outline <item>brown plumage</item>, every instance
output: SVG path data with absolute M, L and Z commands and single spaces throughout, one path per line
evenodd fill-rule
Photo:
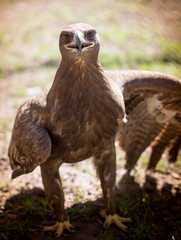
M 109 226 L 112 222 L 124 230 L 126 230 L 126 226 L 121 223 L 131 221 L 130 219 L 121 218 L 116 214 L 115 201 L 115 195 L 116 161 L 114 141 L 117 133 L 122 131 L 126 125 L 123 121 L 125 114 L 124 97 L 126 102 L 138 95 L 142 96 L 145 101 L 152 106 L 155 102 L 164 105 L 168 115 L 174 117 L 176 109 L 181 109 L 177 105 L 177 101 L 173 104 L 167 99 L 171 86 L 174 96 L 178 96 L 181 91 L 181 84 L 179 80 L 163 74 L 158 74 L 146 72 L 135 72 L 130 71 L 126 72 L 116 71 L 104 72 L 98 60 L 98 53 L 100 44 L 98 34 L 94 28 L 86 24 L 75 24 L 67 27 L 61 32 L 59 44 L 62 59 L 51 88 L 48 92 L 29 100 L 25 104 L 21 106 L 16 117 L 9 149 L 9 154 L 11 165 L 13 169 L 13 178 L 25 173 L 31 172 L 36 166 L 40 165 L 44 187 L 50 201 L 56 214 L 57 222 L 54 226 L 47 227 L 43 230 L 55 230 L 58 236 L 62 233 L 63 229 L 65 228 L 71 231 L 71 226 L 65 213 L 64 204 L 64 197 L 59 172 L 59 168 L 63 162 L 69 163 L 81 161 L 92 156 L 100 178 L 106 207 L 105 211 L 101 211 L 101 216 L 105 217 L 105 221 L 104 226 Z M 150 109 L 150 116 L 154 115 L 154 110 Z
M 11 165 L 13 169 L 13 178 L 25 173 L 31 172 L 36 166 L 40 165 L 43 182 L 46 192 L 55 212 L 57 220 L 57 224 L 51 227 L 47 227 L 43 230 L 56 230 L 58 237 L 66 227 L 71 232 L 71 226 L 66 215 L 64 208 L 64 197 L 59 172 L 59 168 L 62 163 L 69 163 L 81 161 L 93 156 L 101 182 L 106 205 L 106 211 L 101 213 L 106 219 L 105 226 L 109 224 L 116 219 L 117 225 L 126 231 L 126 227 L 120 221 L 130 221 L 130 219 L 121 219 L 116 215 L 116 211 L 114 198 L 115 170 L 115 156 L 114 137 L 123 118 L 125 112 L 123 99 L 121 93 L 118 95 L 109 82 L 98 60 L 98 53 L 100 44 L 98 34 L 94 28 L 86 24 L 75 24 L 67 27 L 61 32 L 59 44 L 62 60 L 58 69 L 53 83 L 48 93 L 43 94 L 28 101 L 19 109 L 15 122 L 9 149 L 9 154 Z
M 177 81 L 179 86 L 180 84 L 180 80 L 173 76 L 160 73 L 134 70 L 128 70 L 124 71 L 108 71 L 107 75 L 116 80 L 119 86 L 125 88 L 123 95 L 125 100 L 126 112 L 128 116 L 128 120 L 127 124 L 121 126 L 117 134 L 117 140 L 120 146 L 126 152 L 126 166 L 129 170 L 133 168 L 144 150 L 148 147 L 165 127 L 165 125 L 169 125 L 171 130 L 166 132 L 167 140 L 163 136 L 165 142 L 172 139 L 179 130 L 181 121 L 181 94 L 180 87 L 176 89 L 174 86 Z M 152 163 L 159 161 L 159 154 L 157 155 L 155 149 L 150 161 Z M 157 152 L 162 151 L 160 144 L 157 148 Z M 137 87 L 141 87 L 142 83 L 142 87 L 141 91 L 137 90 Z M 130 81 L 136 86 L 130 86 L 129 81 Z M 122 83 L 125 82 L 126 86 Z M 130 89 L 131 93 L 127 90 Z M 148 86 L 143 86 L 144 84 Z
M 181 136 L 178 134 L 181 134 L 181 128 L 179 129 L 178 125 L 171 123 L 169 123 L 167 122 L 162 130 L 159 134 L 155 139 L 151 146 L 152 147 L 152 151 L 148 166 L 148 169 L 152 169 L 154 170 L 162 155 L 166 147 L 167 147 L 170 145 L 168 157 L 168 161 L 171 162 L 175 162 L 176 160 L 180 145 Z M 171 139 L 172 141 L 174 138 L 174 140 L 171 144 Z
M 168 155 L 167 159 L 169 163 L 173 163 L 176 162 L 179 151 L 181 148 L 181 135 L 177 135 L 173 140 L 174 141 L 169 144 Z

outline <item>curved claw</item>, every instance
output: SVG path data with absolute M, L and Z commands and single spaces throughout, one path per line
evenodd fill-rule
M 126 226 L 121 222 L 132 222 L 131 218 L 125 218 L 121 217 L 116 214 L 112 215 L 106 215 L 106 212 L 104 208 L 102 211 L 101 209 L 100 215 L 105 218 L 105 221 L 103 226 L 105 230 L 106 229 L 112 224 L 110 223 L 113 223 L 123 230 L 123 231 L 127 231 L 127 226 Z
M 66 229 L 70 232 L 73 232 L 73 227 L 70 223 L 69 220 L 67 220 L 63 222 L 56 222 L 56 224 L 51 226 L 47 226 L 43 228 L 43 231 L 56 231 L 55 235 L 57 236 L 55 237 L 58 237 L 62 234 L 64 229 Z

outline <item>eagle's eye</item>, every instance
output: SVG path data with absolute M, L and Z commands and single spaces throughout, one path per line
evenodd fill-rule
M 64 36 L 63 37 L 65 42 L 68 43 L 72 40 L 72 35 L 68 33 L 64 33 Z
M 89 40 L 93 40 L 95 36 L 95 31 L 93 30 L 91 30 L 86 33 L 86 38 Z

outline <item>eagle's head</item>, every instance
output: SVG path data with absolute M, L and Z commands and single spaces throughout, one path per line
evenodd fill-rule
M 62 57 L 66 56 L 66 58 L 77 59 L 81 59 L 81 60 L 90 58 L 96 60 L 98 59 L 98 55 L 100 46 L 100 40 L 97 32 L 94 27 L 91 26 L 87 24 L 81 23 L 77 23 L 79 24 L 75 24 L 69 25 L 63 29 L 60 35 L 59 46 Z

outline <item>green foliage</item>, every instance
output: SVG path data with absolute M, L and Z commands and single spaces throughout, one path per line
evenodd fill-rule
M 123 58 L 120 54 L 116 53 L 114 53 L 110 54 L 110 51 L 102 51 L 100 54 L 100 60 L 103 67 L 107 69 L 109 68 L 110 69 L 119 69 L 123 64 Z
M 7 5 L 12 3 L 16 1 L 17 0 L 1 0 L 1 4 L 7 4 Z
M 8 122 L 4 119 L 0 118 L 0 125 L 3 127 L 7 127 L 8 126 Z
M 181 61 L 180 47 L 180 43 L 169 40 L 162 35 L 159 28 L 151 23 L 146 27 L 137 20 L 131 24 L 120 24 L 121 12 L 118 10 L 125 12 L 129 15 L 133 13 L 137 14 L 139 7 L 146 13 L 148 8 L 138 0 L 136 5 L 134 1 L 121 1 L 118 5 L 118 9 L 111 8 L 110 2 L 106 0 L 100 1 L 94 1 L 88 6 L 83 6 L 83 11 L 75 10 L 74 4 L 70 0 L 66 2 L 62 2 L 60 6 L 56 4 L 52 4 L 51 11 L 47 11 L 45 15 L 40 13 L 38 8 L 26 14 L 23 11 L 18 13 L 16 20 L 13 24 L 7 27 L 6 22 L 1 22 L 0 37 L 0 42 L 3 47 L 1 53 L 3 60 L 1 63 L 0 72 L 1 75 L 9 69 L 19 72 L 24 71 L 29 64 L 37 63 L 40 67 L 43 61 L 51 60 L 59 62 L 60 56 L 58 49 L 58 43 L 57 41 L 59 32 L 55 27 L 54 22 L 61 18 L 61 22 L 66 22 L 65 25 L 70 23 L 83 21 L 95 25 L 105 25 L 105 28 L 100 28 L 101 46 L 101 53 L 100 58 L 105 68 L 113 69 L 118 68 L 139 68 L 143 69 L 145 67 L 150 70 L 154 69 L 151 65 L 155 63 L 159 66 L 170 63 L 176 64 L 178 69 Z M 18 29 L 18 35 L 11 35 Z M 8 3 L 14 2 L 9 0 L 2 1 Z M 8 54 L 4 50 L 8 47 Z M 180 74 L 174 70 L 173 74 Z M 158 67 L 157 71 L 164 69 Z M 18 23 L 23 21 L 23 26 Z M 172 74 L 172 68 L 170 68 L 170 74 Z M 56 41 L 56 45 L 51 43 Z M 37 38 L 39 42 L 37 45 Z
M 44 199 L 39 197 L 37 198 L 30 198 L 26 193 L 22 192 L 20 194 L 21 204 L 19 208 L 21 209 L 21 214 L 25 215 L 30 214 L 44 216 L 46 215 L 48 211 L 49 205 L 48 199 Z
M 11 221 L 11 222 L 7 220 L 5 220 L 1 222 L 0 227 L 0 239 L 9 239 L 11 238 L 7 238 L 7 234 L 8 236 L 10 232 L 15 231 L 21 233 L 22 233 L 22 229 L 26 224 L 28 222 L 24 221 L 25 222 L 20 224 L 19 222 L 15 221 Z
M 98 239 L 103 240 L 114 240 L 113 233 L 112 231 L 104 231 L 106 232 L 101 231 L 100 238 Z
M 89 220 L 90 217 L 94 210 L 94 206 L 93 206 L 92 202 L 87 202 L 89 203 L 81 204 L 77 204 L 72 207 L 73 208 L 67 209 L 67 214 L 69 215 L 70 219 L 71 220 L 75 219 L 80 218 L 80 217 L 86 219 L 84 220 Z
M 177 166 L 181 171 L 181 153 L 179 153 L 177 157 L 176 167 Z
M 80 190 L 78 190 L 75 197 L 75 201 L 78 202 L 82 199 L 83 199 L 85 194 L 84 191 Z
M 0 182 L 0 190 L 4 189 L 2 190 L 8 190 L 9 185 L 13 182 L 10 180 L 11 181 Z
M 174 64 L 181 64 L 181 42 L 174 42 L 170 41 L 167 39 L 160 39 L 160 44 L 161 50 L 160 57 L 160 61 L 165 62 L 163 63 L 172 62 Z
M 135 200 L 136 199 L 130 199 L 126 194 L 124 188 L 121 195 L 121 198 L 120 199 L 116 199 L 116 205 L 117 213 L 120 215 L 124 217 L 132 216 L 137 214 L 137 204 Z
M 38 208 L 36 210 L 39 215 L 44 216 L 47 214 L 49 206 L 49 202 L 48 199 L 46 199 L 38 198 L 37 200 Z
M 24 84 L 19 81 L 14 81 L 14 86 L 16 90 L 16 93 L 18 96 L 25 97 L 27 96 L 27 89 Z
M 166 169 L 167 163 L 166 159 L 162 157 L 159 161 L 157 165 L 156 164 L 156 169 L 154 170 L 158 171 L 163 172 L 163 173 L 167 171 Z
M 136 216 L 135 215 L 134 222 L 133 226 L 130 226 L 130 230 L 131 232 L 130 236 L 130 240 L 145 240 L 150 239 L 150 237 L 155 235 L 158 230 L 158 227 L 153 223 L 149 223 L 149 215 L 148 217 L 146 213 L 145 214 L 142 218 Z
M 32 213 L 34 209 L 33 204 L 33 200 L 28 198 L 23 200 L 23 205 L 25 214 L 28 213 L 32 214 L 30 213 Z

